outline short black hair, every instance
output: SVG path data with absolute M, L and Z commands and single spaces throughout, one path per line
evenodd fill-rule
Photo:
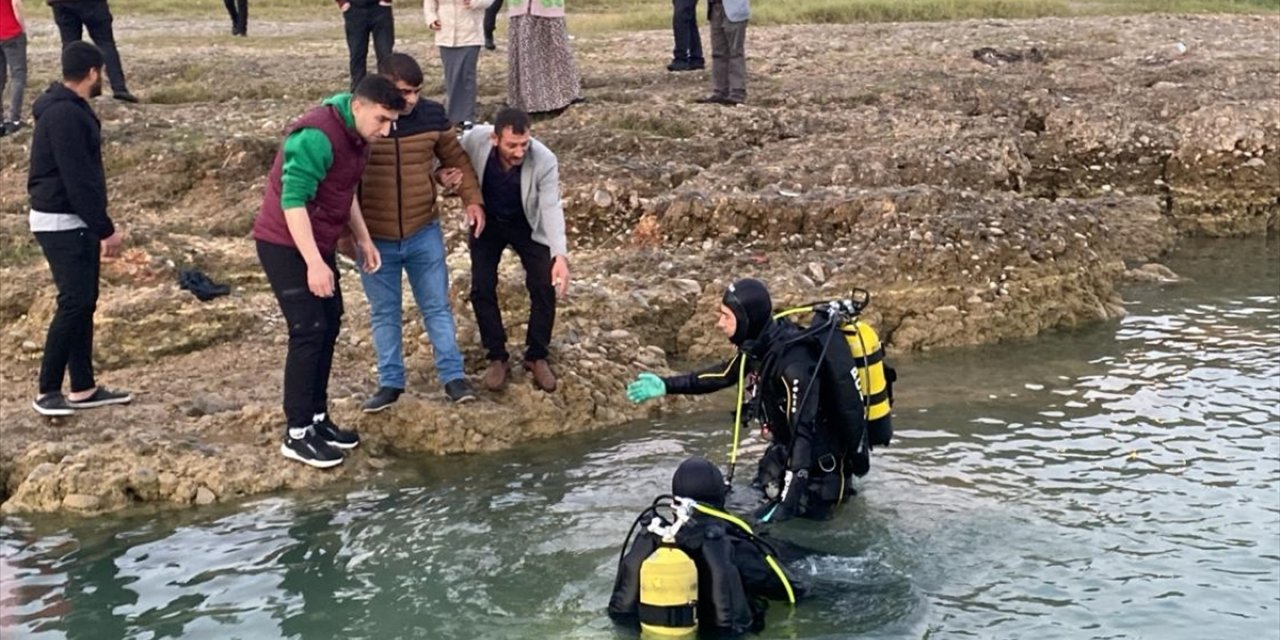
M 504 107 L 498 111 L 495 116 L 493 124 L 495 133 L 501 136 L 507 128 L 510 128 L 514 134 L 524 134 L 528 132 L 531 126 L 531 119 L 528 113 L 518 108 L 510 107 Z
M 396 52 L 378 63 L 378 72 L 394 82 L 398 80 L 414 87 L 422 87 L 424 80 L 423 71 L 414 58 L 407 54 Z
M 97 46 L 83 41 L 75 41 L 66 45 L 63 49 L 61 56 L 62 76 L 65 81 L 78 82 L 86 78 L 91 70 L 96 69 L 100 72 L 104 64 L 103 55 Z
M 368 75 L 355 87 L 354 97 L 377 104 L 390 110 L 398 112 L 403 110 L 406 105 L 406 101 L 395 86 L 393 81 L 382 75 Z

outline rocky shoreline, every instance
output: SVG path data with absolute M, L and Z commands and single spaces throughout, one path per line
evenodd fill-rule
M 347 312 L 332 390 L 338 422 L 358 428 L 366 442 L 344 466 L 326 473 L 282 461 L 277 450 L 283 328 L 246 236 L 281 127 L 310 103 L 344 84 L 345 52 L 331 24 L 264 23 L 248 43 L 221 36 L 222 23 L 117 19 L 125 62 L 146 105 L 100 102 L 114 215 L 130 229 L 129 253 L 105 267 L 97 350 L 102 381 L 138 391 L 136 404 L 50 422 L 28 409 L 44 331 L 54 305 L 44 265 L 24 226 L 27 131 L 0 146 L 0 295 L 4 437 L 0 450 L 0 491 L 4 512 L 67 511 L 102 513 L 141 503 L 206 504 L 259 493 L 355 481 L 376 473 L 396 457 L 494 450 L 695 406 L 686 399 L 633 408 L 620 391 L 640 369 L 662 370 L 727 354 L 712 324 L 720 290 L 732 277 L 760 276 L 788 303 L 843 295 L 856 285 L 873 291 L 868 316 L 895 351 L 1012 341 L 1124 314 L 1116 284 L 1123 278 L 1176 279 L 1153 261 L 1187 235 L 1234 236 L 1280 231 L 1280 19 L 1273 17 L 1152 17 L 752 28 L 750 104 L 730 109 L 688 103 L 705 91 L 706 75 L 663 72 L 669 34 L 659 31 L 576 40 L 589 104 L 535 125 L 535 134 L 560 154 L 575 277 L 571 297 L 560 309 L 552 360 L 564 383 L 554 395 L 538 392 L 523 378 L 467 407 L 445 404 L 417 318 L 406 329 L 411 392 L 393 410 L 369 417 L 358 412 L 359 400 L 376 385 L 366 306 L 353 270 L 344 271 Z M 482 354 L 466 299 L 468 258 L 456 225 L 450 224 L 452 295 L 470 373 L 479 374 Z M 175 286 L 175 270 L 191 265 L 234 287 L 233 296 L 202 304 Z M 507 260 L 501 286 L 511 336 L 521 336 L 527 307 L 516 260 Z M 33 21 L 32 88 L 52 76 L 53 25 Z M 485 55 L 481 64 L 481 103 L 488 109 L 502 102 L 503 56 Z M 400 46 L 423 56 L 425 35 L 408 28 Z M 1007 55 L 1000 57 L 973 54 L 985 46 Z

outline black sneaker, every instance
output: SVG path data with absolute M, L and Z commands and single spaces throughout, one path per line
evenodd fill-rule
M 294 438 L 286 434 L 280 449 L 282 455 L 287 458 L 298 461 L 316 468 L 329 468 L 341 464 L 344 460 L 343 454 L 328 443 L 314 429 L 309 427 L 302 438 Z
M 112 97 L 117 100 L 128 103 L 135 104 L 139 102 L 139 99 L 128 91 L 121 91 L 119 92 L 113 92 Z
M 64 395 L 59 392 L 54 392 L 37 397 L 32 403 L 32 407 L 41 415 L 54 417 L 59 416 L 66 416 L 74 414 L 74 408 L 68 404 Z
M 122 391 L 112 390 L 104 386 L 98 386 L 92 395 L 87 398 L 80 400 L 67 399 L 65 404 L 74 409 L 85 409 L 117 404 L 127 404 L 132 401 L 132 397 L 130 393 L 126 391 Z
M 346 431 L 341 429 L 326 416 L 312 425 L 317 435 L 329 445 L 341 449 L 352 449 L 359 445 L 360 440 L 358 434 L 353 431 Z
M 376 393 L 364 402 L 362 408 L 365 413 L 375 413 L 380 412 L 388 408 L 395 403 L 403 392 L 401 389 L 390 387 L 380 387 Z
M 496 44 L 493 38 L 490 36 L 485 38 L 484 47 L 487 50 L 492 51 L 496 50 Z
M 477 398 L 473 389 L 469 383 L 465 378 L 458 378 L 445 384 L 445 391 L 450 400 L 457 404 L 462 404 L 468 402 L 475 401 Z

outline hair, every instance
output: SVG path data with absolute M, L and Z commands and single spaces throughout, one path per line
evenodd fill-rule
M 390 79 L 394 82 L 398 80 L 414 87 L 421 87 L 424 81 L 423 71 L 414 58 L 407 54 L 395 52 L 378 63 L 378 73 Z
M 528 113 L 520 109 L 512 107 L 504 107 L 497 112 L 494 119 L 494 132 L 500 137 L 508 127 L 515 134 L 524 134 L 528 132 L 531 126 L 531 119 Z
M 406 105 L 406 101 L 395 86 L 393 81 L 382 75 L 368 75 L 357 85 L 354 91 L 355 98 L 379 105 L 390 110 L 398 112 L 403 110 Z
M 92 44 L 81 41 L 74 41 L 63 48 L 61 56 L 62 76 L 65 81 L 72 82 L 79 82 L 86 78 L 91 70 L 96 69 L 100 72 L 104 64 L 104 58 L 99 48 Z

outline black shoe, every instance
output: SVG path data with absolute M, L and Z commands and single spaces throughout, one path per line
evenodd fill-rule
M 352 449 L 359 445 L 360 440 L 358 434 L 353 431 L 346 431 L 341 429 L 329 419 L 327 415 L 312 425 L 314 431 L 326 444 L 339 449 Z
M 702 59 L 692 59 L 688 62 L 689 70 L 701 70 L 705 69 L 705 61 Z
M 367 413 L 376 413 L 385 410 L 395 403 L 403 392 L 401 389 L 390 387 L 380 387 L 376 393 L 367 400 L 362 407 L 363 411 Z
M 139 99 L 128 91 L 123 91 L 119 92 L 113 92 L 113 98 L 120 101 L 128 103 L 138 103 Z
M 485 38 L 484 47 L 487 50 L 492 51 L 496 50 L 496 45 L 491 35 Z
M 205 302 L 229 294 L 231 288 L 227 285 L 215 283 L 205 274 L 197 270 L 181 270 L 178 275 L 178 282 L 181 289 L 187 290 L 194 294 L 200 301 Z
M 66 416 L 74 414 L 75 410 L 68 404 L 64 395 L 59 392 L 54 392 L 37 397 L 32 403 L 32 407 L 41 415 L 54 417 L 59 416 Z
M 450 400 L 456 404 L 461 404 L 473 401 L 477 399 L 474 390 L 465 378 L 458 378 L 445 384 L 445 391 Z
M 693 102 L 697 104 L 723 104 L 727 99 L 720 96 L 713 95 L 707 97 L 695 99 Z
M 666 68 L 671 72 L 679 72 L 692 70 L 691 64 L 686 60 L 676 60 L 668 64 Z
M 82 400 L 73 400 L 68 398 L 65 403 L 73 409 L 85 409 L 117 404 L 127 404 L 132 401 L 132 397 L 130 393 L 126 391 L 118 391 L 109 389 L 103 386 L 98 386 L 92 395 Z
M 344 460 L 343 454 L 325 441 L 314 429 L 309 427 L 302 438 L 292 438 L 287 433 L 282 443 L 280 451 L 287 458 L 298 461 L 316 468 L 329 468 L 341 464 Z

